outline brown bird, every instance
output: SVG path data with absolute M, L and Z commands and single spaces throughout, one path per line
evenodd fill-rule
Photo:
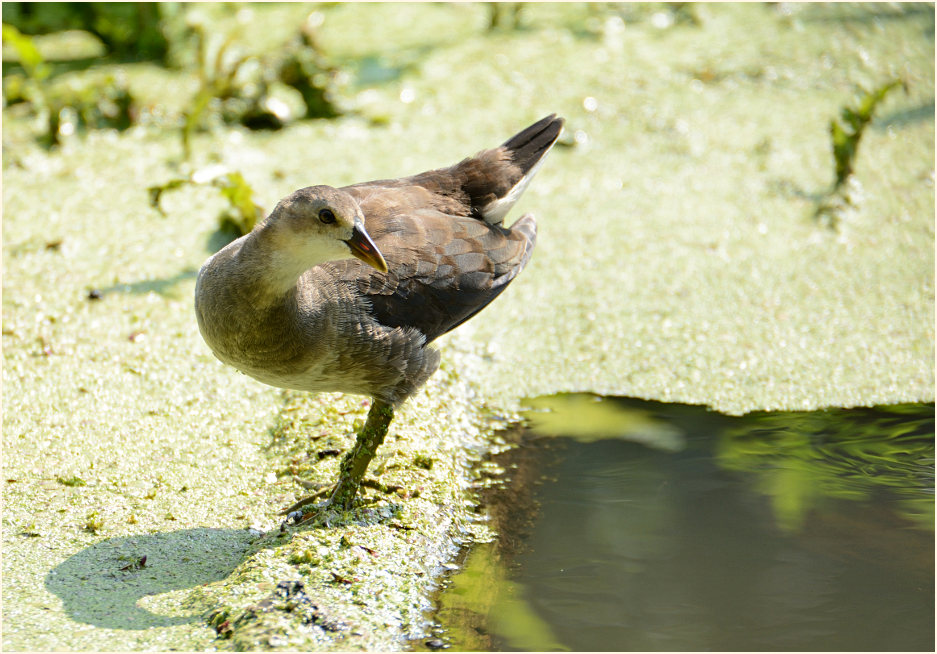
M 350 508 L 366 469 L 385 436 L 396 407 L 417 390 L 438 367 L 440 354 L 428 344 L 476 314 L 502 292 L 528 262 L 535 244 L 536 224 L 532 214 L 523 215 L 508 229 L 501 222 L 519 198 L 560 134 L 564 120 L 551 114 L 496 147 L 451 166 L 404 178 L 361 183 L 345 187 L 311 186 L 290 193 L 254 229 L 210 257 L 199 271 L 195 294 L 195 309 L 202 337 L 220 360 L 260 381 L 278 387 L 315 392 L 330 391 L 369 395 L 373 400 L 365 425 L 340 466 L 340 477 L 326 505 Z M 310 503 L 315 497 L 299 501 L 288 512 Z

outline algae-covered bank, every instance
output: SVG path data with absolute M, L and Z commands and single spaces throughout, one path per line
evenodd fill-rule
M 115 54 L 120 41 L 96 22 L 97 37 L 71 22 L 24 42 L 39 19 L 4 2 L 4 59 L 3 160 L 3 649 L 8 650 L 398 649 L 426 636 L 429 597 L 461 545 L 492 536 L 474 509 L 474 493 L 487 476 L 477 463 L 500 446 L 494 429 L 514 420 L 523 398 L 564 391 L 583 391 L 708 405 L 727 413 L 934 400 L 934 5 L 650 5 L 532 4 L 497 13 L 484 4 L 159 5 L 170 54 L 163 59 Z M 294 188 L 400 176 L 456 162 L 554 111 L 568 119 L 566 132 L 509 220 L 528 210 L 539 216 L 538 245 L 529 267 L 489 309 L 439 341 L 443 367 L 400 412 L 370 472 L 376 480 L 360 509 L 316 523 L 281 530 L 278 511 L 306 491 L 293 478 L 329 482 L 367 409 L 360 397 L 290 393 L 261 385 L 216 361 L 200 338 L 191 306 L 196 270 L 223 240 L 218 214 L 253 202 L 267 209 Z M 863 133 L 835 226 L 816 217 L 835 180 L 829 123 L 871 91 L 897 80 Z M 62 108 L 60 97 L 92 80 L 105 84 L 107 101 Z M 236 172 L 254 191 L 251 196 L 224 175 Z M 154 207 L 149 188 L 170 183 Z

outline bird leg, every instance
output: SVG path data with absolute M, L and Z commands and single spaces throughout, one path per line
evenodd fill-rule
M 344 458 L 340 466 L 339 478 L 329 499 L 323 508 L 335 507 L 345 510 L 350 509 L 365 472 L 379 447 L 383 442 L 394 415 L 394 406 L 379 399 L 374 399 L 368 414 L 366 423 L 358 433 L 356 443 Z M 283 512 L 289 514 L 313 502 L 328 491 L 323 489 L 299 501 Z
M 390 404 L 375 398 L 369 411 L 365 425 L 358 434 L 356 444 L 346 455 L 341 464 L 339 480 L 330 499 L 330 504 L 346 510 L 350 508 L 366 470 L 376 453 L 377 449 L 383 442 L 394 415 L 394 407 Z

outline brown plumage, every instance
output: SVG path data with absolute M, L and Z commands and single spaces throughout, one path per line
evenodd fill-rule
M 303 188 L 284 198 L 255 229 L 212 256 L 199 271 L 195 300 L 197 320 L 204 339 L 219 359 L 263 382 L 279 387 L 310 391 L 339 391 L 373 396 L 368 421 L 342 465 L 341 476 L 329 502 L 348 509 L 367 466 L 382 441 L 395 408 L 424 383 L 439 365 L 439 353 L 427 344 L 473 316 L 501 293 L 529 261 L 537 234 L 533 215 L 524 215 L 508 229 L 500 223 L 517 200 L 561 132 L 563 120 L 551 114 L 494 149 L 484 151 L 453 166 L 404 178 L 367 182 L 341 188 L 318 186 Z

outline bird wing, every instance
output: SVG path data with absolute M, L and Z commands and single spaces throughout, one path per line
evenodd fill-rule
M 491 302 L 526 265 L 532 253 L 536 235 L 534 216 L 526 215 L 508 229 L 473 217 L 465 204 L 427 190 L 425 186 L 387 187 L 371 183 L 346 188 L 358 201 L 365 216 L 366 229 L 388 262 L 389 273 L 381 273 L 355 260 L 332 263 L 340 269 L 340 279 L 351 285 L 370 302 L 373 314 L 380 323 L 389 327 L 414 327 L 425 335 L 427 343 L 466 321 Z
M 455 165 L 407 177 L 355 184 L 342 189 L 355 197 L 365 217 L 365 227 L 386 260 L 390 270 L 383 274 L 354 260 L 332 263 L 340 278 L 370 302 L 373 314 L 381 324 L 391 327 L 417 328 L 429 342 L 472 317 L 500 294 L 529 261 L 536 239 L 536 225 L 533 216 L 525 215 L 508 228 L 502 226 L 503 218 L 521 195 L 561 132 L 564 120 L 552 114 L 526 128 L 496 148 L 481 151 Z

